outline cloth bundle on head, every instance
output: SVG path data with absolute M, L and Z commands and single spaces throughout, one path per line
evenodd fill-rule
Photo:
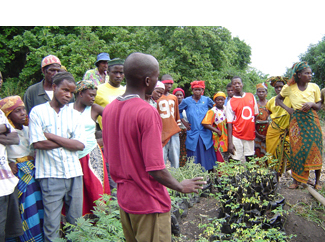
M 256 85 L 256 89 L 261 88 L 263 88 L 267 90 L 267 83 L 262 82 L 264 83 L 260 83 Z
M 163 84 L 172 84 L 175 82 L 172 80 L 165 80 L 161 81 Z
M 53 55 L 49 55 L 45 57 L 44 57 L 41 63 L 41 68 L 42 68 L 49 65 L 54 64 L 59 64 L 61 67 L 61 63 L 59 59 L 59 58 Z
M 184 97 L 185 97 L 185 91 L 181 88 L 175 88 L 173 91 L 173 95 L 175 95 L 177 91 L 181 91 L 182 92 Z
M 298 81 L 297 72 L 301 71 L 305 69 L 310 68 L 310 67 L 307 62 L 298 62 L 293 65 L 292 70 L 291 76 L 288 81 L 287 83 L 289 86 L 296 83 Z
M 192 89 L 197 88 L 201 88 L 205 89 L 205 81 L 201 80 L 197 80 L 195 81 L 194 81 L 190 83 L 191 85 L 191 87 Z
M 278 82 L 283 82 L 285 84 L 287 83 L 288 79 L 287 77 L 279 76 L 273 76 L 269 78 L 265 81 L 268 82 L 270 82 L 270 85 L 274 87 L 277 81 Z
M 119 58 L 115 58 L 109 61 L 108 62 L 108 66 L 119 65 L 124 65 L 124 60 Z
M 89 80 L 81 80 L 83 81 L 78 81 L 76 84 L 75 94 L 76 93 L 78 93 L 84 91 L 82 90 L 92 89 L 96 89 L 97 91 L 97 86 L 95 85 L 93 81 Z
M 157 88 L 161 88 L 165 90 L 165 86 L 161 81 L 157 81 L 155 88 L 156 89 Z
M 213 100 L 214 100 L 218 97 L 222 97 L 226 98 L 226 94 L 224 92 L 220 91 L 218 92 L 213 96 Z

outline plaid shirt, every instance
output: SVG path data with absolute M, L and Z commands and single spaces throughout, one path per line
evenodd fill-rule
M 47 103 L 36 106 L 31 110 L 29 123 L 30 135 L 30 143 L 32 144 L 36 142 L 46 140 L 44 132 L 52 133 L 59 136 L 80 141 L 85 145 L 86 143 L 86 139 L 84 129 L 84 125 L 80 119 L 80 115 L 77 111 L 70 107 L 66 106 L 60 109 L 59 113 L 56 113 L 54 109 L 50 105 L 48 101 Z M 36 149 L 35 167 L 36 171 L 35 176 L 37 179 L 42 178 L 71 178 L 83 175 L 82 169 L 78 157 L 78 152 L 69 150 L 62 147 L 50 150 L 44 150 Z

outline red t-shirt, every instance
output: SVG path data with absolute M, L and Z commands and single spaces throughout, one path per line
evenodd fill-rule
M 119 205 L 125 212 L 133 214 L 164 213 L 170 211 L 171 205 L 171 201 L 168 193 L 166 187 L 155 180 L 148 172 L 156 170 L 161 170 L 165 168 L 161 138 L 162 122 L 157 110 L 142 99 L 134 97 L 127 100 L 116 99 L 104 109 L 102 122 L 103 124 L 103 137 L 105 157 L 109 163 L 110 173 L 112 178 L 117 184 L 117 196 Z
M 227 123 L 233 123 L 233 136 L 239 139 L 248 140 L 255 140 L 255 117 L 258 113 L 258 108 L 256 100 L 253 94 L 249 93 L 244 93 L 242 97 L 240 96 L 233 96 L 227 103 L 226 111 L 227 119 Z

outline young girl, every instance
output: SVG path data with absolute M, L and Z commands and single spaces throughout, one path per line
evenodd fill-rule
M 298 182 L 307 183 L 310 170 L 315 170 L 316 180 L 315 185 L 315 189 L 320 189 L 322 188 L 319 183 L 320 179 L 322 164 L 322 132 L 318 116 L 316 112 L 321 108 L 321 101 L 320 90 L 317 84 L 311 82 L 312 76 L 312 72 L 307 62 L 298 62 L 293 66 L 292 75 L 288 82 L 288 84 L 283 87 L 280 93 L 276 98 L 276 102 L 291 115 L 291 119 L 289 129 L 291 149 L 291 166 L 293 181 L 289 188 L 294 189 L 298 187 Z M 285 105 L 283 101 L 288 96 L 291 102 L 292 108 Z
M 213 133 L 213 138 L 214 148 L 216 153 L 217 159 L 220 162 L 224 161 L 228 161 L 228 142 L 227 129 L 226 112 L 226 108 L 224 105 L 226 97 L 225 93 L 220 91 L 215 94 L 213 98 L 215 105 L 213 108 L 208 111 L 201 124 L 207 129 L 211 130 Z M 222 157 L 219 156 L 221 151 Z
M 24 234 L 19 237 L 20 241 L 43 241 L 43 208 L 41 192 L 38 182 L 34 178 L 35 171 L 34 162 L 34 152 L 31 148 L 29 140 L 29 130 L 27 124 L 28 122 L 24 103 L 19 96 L 11 96 L 0 100 L 0 107 L 7 117 L 12 126 L 15 128 L 19 136 L 20 141 L 18 145 L 13 145 L 7 146 L 7 151 L 9 163 L 13 173 L 20 179 L 17 186 L 18 190 L 18 196 L 20 208 L 21 218 L 23 225 Z M 10 239 L 6 241 L 11 241 Z

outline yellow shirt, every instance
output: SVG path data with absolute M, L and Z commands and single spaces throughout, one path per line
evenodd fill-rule
M 302 91 L 300 91 L 296 83 L 290 86 L 286 84 L 282 89 L 280 95 L 283 97 L 289 97 L 290 100 L 293 108 L 296 110 L 300 110 L 301 109 L 303 104 L 307 102 L 311 102 L 316 103 L 320 101 L 321 101 L 320 89 L 319 88 L 317 84 L 313 83 L 308 83 L 306 90 Z
M 282 107 L 278 106 L 275 105 L 275 98 L 277 97 L 273 97 L 267 102 L 266 107 L 271 113 L 270 118 L 277 124 L 278 124 L 281 129 L 285 129 L 289 126 L 290 120 L 290 116 L 288 112 L 284 109 Z M 287 96 L 283 101 L 286 106 L 291 107 L 291 103 L 289 98 Z
M 99 85 L 98 86 L 97 94 L 95 98 L 95 103 L 105 108 L 108 104 L 112 102 L 115 98 L 125 93 L 125 87 L 123 86 L 117 87 L 119 88 L 114 87 L 108 83 L 104 83 Z M 101 129 L 102 129 L 102 117 L 100 116 L 99 115 L 97 120 L 99 124 Z

